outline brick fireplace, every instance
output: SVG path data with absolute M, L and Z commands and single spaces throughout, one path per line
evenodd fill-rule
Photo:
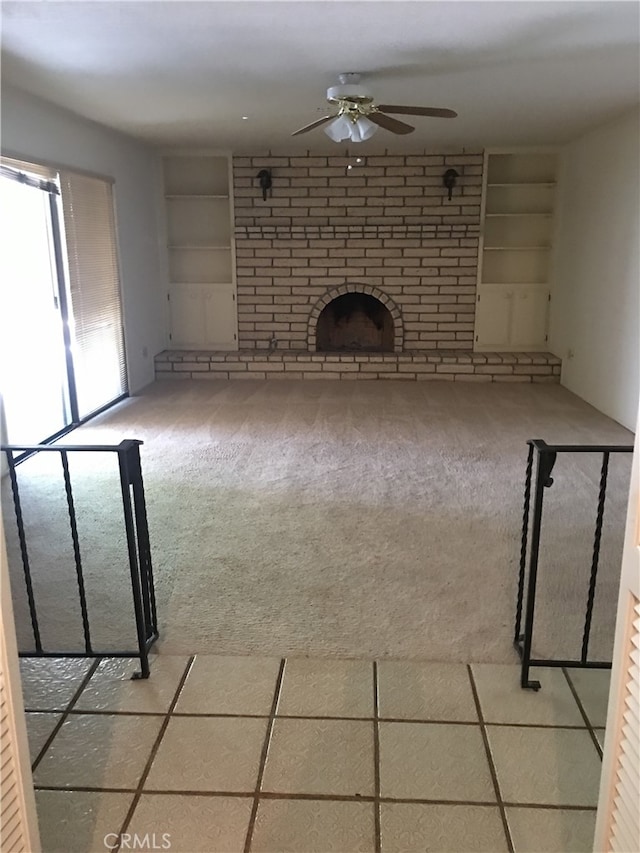
M 362 165 L 348 169 L 355 159 L 346 157 L 234 158 L 234 187 L 239 337 L 239 349 L 267 348 L 274 335 L 281 349 L 315 351 L 308 326 L 312 312 L 337 288 L 346 287 L 392 300 L 404 325 L 403 350 L 472 349 L 482 176 L 482 153 L 464 153 L 368 157 Z M 273 193 L 264 202 L 256 184 L 256 174 L 263 168 L 272 169 Z M 442 183 L 443 172 L 454 167 L 460 176 L 451 202 Z
M 360 165 L 348 156 L 235 157 L 233 161 L 239 352 L 226 353 L 164 353 L 156 359 L 158 377 L 182 375 L 203 378 L 340 378 L 472 379 L 480 381 L 558 381 L 559 361 L 549 354 L 473 354 L 483 152 L 463 151 L 365 157 Z M 273 187 L 264 200 L 256 176 L 263 169 L 271 169 Z M 450 168 L 460 175 L 450 201 L 441 176 Z M 333 331 L 326 330 L 333 310 Z

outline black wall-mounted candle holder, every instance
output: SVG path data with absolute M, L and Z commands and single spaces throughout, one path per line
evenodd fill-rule
M 459 173 L 455 169 L 451 168 L 446 171 L 443 175 L 443 184 L 448 191 L 448 200 L 451 201 L 452 199 L 452 191 L 456 184 L 457 178 L 459 177 Z
M 272 188 L 272 175 L 270 170 L 266 169 L 263 169 L 258 172 L 257 177 L 260 182 L 260 186 L 262 190 L 263 201 L 267 201 L 267 191 Z

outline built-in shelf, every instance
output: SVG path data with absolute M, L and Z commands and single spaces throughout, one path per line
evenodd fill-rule
M 200 280 L 196 281 L 171 281 L 171 285 L 182 286 L 186 286 L 199 285 L 206 286 L 231 285 L 233 282 L 222 280 Z
M 231 165 L 229 155 L 193 153 L 170 154 L 163 158 L 168 247 L 170 332 L 171 347 L 237 350 L 237 324 L 235 270 L 232 229 L 233 225 L 233 207 L 231 193 Z
M 489 150 L 485 152 L 481 242 L 478 276 L 475 335 L 475 348 L 479 351 L 544 350 L 547 346 L 547 330 L 549 306 L 549 269 L 553 237 L 553 215 L 556 168 L 556 155 L 554 150 L 515 149 L 511 151 Z
M 486 186 L 490 188 L 493 187 L 556 187 L 556 182 L 548 182 L 530 181 L 528 182 L 488 182 Z
M 525 251 L 544 250 L 548 250 L 552 247 L 548 245 L 514 246 L 488 246 L 484 245 L 484 251 Z
M 216 194 L 204 194 L 198 193 L 188 194 L 166 194 L 164 198 L 171 199 L 191 199 L 195 200 L 204 199 L 227 199 L 230 197 L 228 195 Z
M 493 281 L 489 282 L 483 282 L 483 286 L 494 287 L 535 287 L 546 286 L 546 282 L 526 281 L 506 281 L 502 282 Z

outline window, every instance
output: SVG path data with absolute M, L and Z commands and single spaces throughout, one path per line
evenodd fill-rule
M 64 170 L 60 174 L 60 180 L 66 239 L 70 301 L 70 331 L 79 417 L 85 417 L 126 392 L 126 368 L 112 192 L 111 184 L 99 179 Z

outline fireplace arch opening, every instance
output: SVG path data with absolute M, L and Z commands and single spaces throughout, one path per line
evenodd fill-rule
M 316 350 L 324 352 L 354 351 L 363 352 L 394 352 L 394 322 L 391 312 L 379 299 L 366 293 L 356 291 L 337 296 L 323 308 L 317 320 L 316 333 Z

